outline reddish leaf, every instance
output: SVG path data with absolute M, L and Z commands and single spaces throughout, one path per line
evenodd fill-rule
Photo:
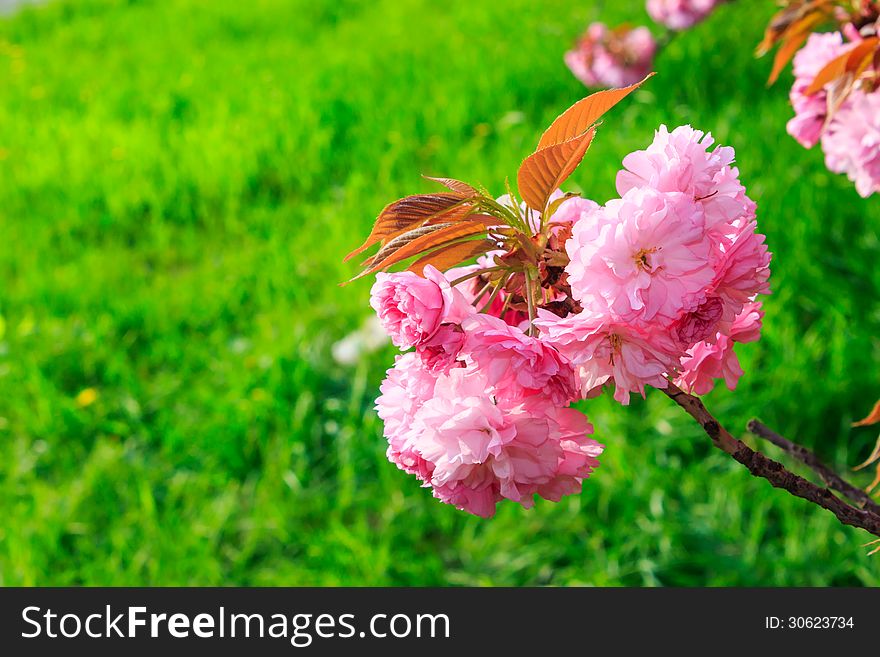
M 866 426 L 874 424 L 880 422 L 880 401 L 876 402 L 871 411 L 865 418 L 857 422 L 853 423 L 852 427 Z
M 773 16 L 765 32 L 763 39 L 756 49 L 757 56 L 764 56 L 778 42 L 793 30 L 797 29 L 798 23 L 815 14 L 825 17 L 831 9 L 831 0 L 801 0 L 799 1 L 790 1 L 787 6 Z
M 430 234 L 452 225 L 451 223 L 440 223 L 431 225 L 418 227 L 395 237 L 384 244 L 377 253 L 362 263 L 362 267 L 369 268 L 375 264 L 380 263 L 398 250 L 416 239 Z
M 789 27 L 782 39 L 783 43 L 776 52 L 772 69 L 768 81 L 768 86 L 774 84 L 785 67 L 807 39 L 810 33 L 814 28 L 826 19 L 823 13 L 810 13 Z
M 880 459 L 880 436 L 878 439 L 870 455 L 864 462 L 859 465 L 852 468 L 857 471 L 863 469 Z M 856 423 L 852 426 L 861 426 L 863 423 Z
M 577 167 L 590 145 L 595 133 L 595 126 L 584 133 L 566 141 L 538 150 L 523 161 L 518 172 L 517 179 L 520 195 L 532 209 L 543 211 L 548 198 Z
M 444 271 L 461 263 L 483 254 L 494 248 L 494 243 L 486 239 L 480 239 L 454 243 L 437 249 L 414 262 L 408 269 L 421 276 L 426 265 L 432 265 L 440 271 Z
M 871 493 L 880 483 L 880 465 L 878 465 L 875 477 L 872 483 L 866 488 L 866 492 Z
M 650 72 L 642 81 L 621 89 L 611 89 L 595 93 L 577 102 L 559 116 L 543 134 L 539 142 L 536 150 L 540 150 L 549 146 L 562 143 L 582 134 L 603 115 L 655 74 Z
M 470 204 L 459 194 L 439 193 L 409 196 L 394 202 L 384 208 L 377 219 L 369 236 L 363 244 L 345 257 L 346 261 L 380 241 L 386 241 L 411 229 L 436 220 L 442 216 L 447 221 L 454 221 L 464 218 L 471 210 Z
M 832 81 L 826 88 L 826 103 L 827 107 L 824 127 L 828 126 L 836 113 L 850 94 L 854 87 L 855 79 L 853 75 L 846 72 L 843 76 Z
M 850 72 L 854 77 L 859 75 L 870 62 L 880 40 L 876 36 L 864 40 L 848 51 L 832 60 L 822 68 L 804 92 L 808 95 L 814 94 L 823 89 L 826 85 Z
M 471 198 L 483 196 L 476 188 L 475 188 L 469 184 L 455 179 L 450 178 L 423 176 L 424 178 L 438 183 L 459 194 L 464 198 Z
M 351 280 L 355 280 L 437 247 L 443 246 L 451 242 L 486 232 L 486 228 L 481 222 L 459 222 L 450 224 L 439 224 L 435 226 L 425 226 L 396 237 L 383 247 L 366 269 Z

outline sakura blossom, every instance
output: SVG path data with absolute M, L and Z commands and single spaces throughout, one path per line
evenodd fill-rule
M 484 369 L 497 390 L 507 398 L 518 399 L 539 394 L 545 395 L 556 405 L 564 405 L 576 399 L 574 372 L 570 364 L 551 346 L 540 339 L 529 336 L 521 330 L 507 324 L 498 318 L 483 314 L 469 316 L 463 323 L 462 327 L 466 334 L 466 348 L 470 357 L 478 367 Z
M 856 90 L 847 100 L 846 104 L 836 113 L 821 140 L 827 166 L 833 173 L 845 173 L 855 185 L 857 192 L 865 198 L 880 190 L 880 92 L 867 93 Z
M 564 59 L 571 72 L 587 87 L 620 87 L 633 84 L 643 79 L 651 70 L 657 45 L 650 31 L 645 27 L 611 29 L 601 22 L 594 22 L 587 29 L 574 48 L 565 54 Z
M 648 188 L 632 188 L 623 198 L 610 201 L 586 220 L 577 223 L 565 248 L 571 260 L 566 268 L 574 297 L 587 309 L 625 323 L 642 326 L 653 322 L 671 323 L 680 313 L 694 310 L 703 299 L 704 290 L 714 277 L 703 210 L 691 197 L 680 192 L 662 192 Z
M 647 11 L 653 20 L 673 30 L 683 30 L 693 26 L 706 18 L 723 0 L 647 0 Z
M 603 385 L 613 383 L 615 387 L 614 398 L 622 404 L 629 405 L 631 392 L 644 396 L 646 386 L 661 387 L 665 385 L 667 374 L 675 371 L 682 353 L 680 346 L 665 332 L 646 328 L 642 330 L 624 322 L 617 322 L 601 315 L 585 312 L 562 319 L 548 313 L 542 313 L 536 323 L 542 329 L 546 341 L 560 350 L 577 368 L 582 395 L 586 398 L 596 396 Z
M 483 201 L 483 207 L 496 208 L 499 225 L 487 228 L 487 248 L 473 264 L 453 266 L 442 272 L 428 264 L 422 273 L 377 274 L 370 301 L 391 341 L 403 351 L 382 384 L 376 407 L 384 426 L 388 459 L 419 480 L 437 499 L 478 516 L 491 517 L 504 499 L 530 508 L 538 497 L 553 501 L 578 492 L 597 467 L 604 446 L 595 440 L 589 419 L 571 404 L 598 396 L 609 386 L 616 401 L 625 405 L 651 387 L 665 389 L 673 382 L 696 395 L 709 392 L 719 378 L 733 389 L 743 373 L 734 350 L 734 344 L 758 340 L 763 314 L 758 295 L 769 293 L 770 254 L 757 226 L 757 208 L 740 181 L 733 148 L 715 145 L 712 136 L 686 125 L 670 130 L 661 125 L 649 147 L 627 155 L 617 176 L 618 197 L 601 204 L 556 190 L 534 210 L 509 195 Z
M 824 89 L 814 94 L 806 94 L 807 89 L 821 70 L 832 60 L 847 50 L 850 46 L 844 43 L 841 32 L 814 33 L 809 36 L 804 46 L 798 51 L 793 60 L 795 80 L 790 92 L 790 100 L 796 115 L 787 123 L 787 132 L 806 148 L 811 148 L 819 142 L 827 114 L 827 94 Z
M 573 409 L 559 407 L 535 394 L 528 401 L 503 394 L 506 376 L 494 377 L 474 364 L 434 378 L 411 353 L 399 357 L 382 386 L 382 394 L 377 401 L 377 409 L 385 424 L 385 435 L 389 442 L 388 456 L 398 467 L 420 479 L 440 500 L 483 517 L 493 516 L 498 501 L 506 499 L 531 507 L 535 494 L 557 502 L 563 495 L 579 491 L 582 482 L 598 465 L 597 458 L 604 448 L 590 437 L 593 429 L 584 415 Z
M 616 183 L 618 192 L 622 197 L 631 189 L 639 187 L 652 189 L 663 192 L 681 192 L 691 197 L 704 208 L 708 228 L 723 222 L 730 222 L 744 215 L 754 213 L 754 203 L 746 196 L 744 187 L 739 180 L 739 170 L 733 165 L 735 158 L 734 149 L 730 147 L 720 147 L 710 150 L 715 143 L 711 134 L 696 130 L 688 125 L 677 127 L 671 133 L 664 124 L 656 131 L 654 141 L 645 149 L 627 155 L 623 160 L 624 170 L 618 173 Z
M 443 322 L 454 321 L 473 310 L 459 291 L 453 289 L 443 274 L 432 267 L 426 267 L 424 278 L 412 272 L 403 272 L 390 274 L 378 273 L 371 294 L 371 304 L 394 345 L 401 348 L 412 347 L 423 343 L 433 336 Z
M 701 341 L 691 347 L 681 362 L 681 370 L 675 383 L 684 390 L 700 395 L 706 394 L 713 389 L 716 379 L 723 379 L 730 390 L 735 390 L 739 379 L 744 374 L 733 348 L 735 343 L 755 342 L 760 337 L 761 321 L 764 315 L 760 302 L 749 302 L 735 319 L 728 333 L 718 333 L 713 341 Z
M 813 93 L 811 87 L 819 74 L 832 61 L 848 52 L 852 53 L 864 39 L 863 34 L 851 23 L 847 23 L 840 31 L 811 34 L 804 45 L 795 56 L 793 61 L 795 80 L 790 93 L 790 100 L 796 115 L 787 123 L 787 130 L 804 148 L 811 148 L 819 142 L 824 153 L 826 166 L 832 172 L 845 174 L 855 185 L 857 192 L 865 198 L 880 190 L 880 92 L 875 88 L 878 72 L 869 66 L 861 76 L 865 81 L 833 79 Z

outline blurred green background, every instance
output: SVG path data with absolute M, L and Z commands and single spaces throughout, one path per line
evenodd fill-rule
M 771 488 L 712 447 L 693 422 L 657 392 L 622 409 L 607 397 L 584 404 L 607 451 L 582 494 L 526 511 L 509 502 L 488 522 L 441 504 L 388 461 L 372 401 L 394 353 L 385 348 L 348 369 L 333 362 L 330 349 L 368 316 L 368 281 L 337 287 L 356 270 L 340 258 L 362 240 L 378 210 L 391 199 L 432 188 L 419 175 L 451 175 L 500 192 L 551 119 L 587 92 L 566 70 L 561 55 L 590 20 L 649 22 L 640 2 L 418 0 L 332 1 L 59 0 L 0 21 L 0 583 L 8 585 L 880 585 L 880 557 L 866 557 L 867 533 L 843 527 L 827 512 Z M 767 91 L 768 59 L 755 61 L 751 52 L 775 6 L 768 0 L 739 0 L 675 41 L 656 61 L 657 78 L 610 114 L 571 186 L 602 202 L 610 197 L 622 156 L 649 143 L 657 125 L 691 123 L 733 146 L 775 259 L 763 341 L 739 347 L 746 373 L 735 395 L 719 388 L 705 401 L 735 433 L 754 415 L 843 469 L 865 458 L 877 434 L 848 428 L 880 395 L 880 271 L 877 267 L 880 198 L 860 199 L 847 179 L 826 172 L 819 151 L 805 151 L 785 133 L 790 75 Z

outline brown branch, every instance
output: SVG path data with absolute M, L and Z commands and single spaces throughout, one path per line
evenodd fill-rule
M 751 433 L 768 441 L 779 447 L 796 459 L 815 471 L 828 487 L 841 493 L 862 508 L 867 509 L 875 514 L 880 515 L 880 506 L 863 490 L 849 483 L 824 463 L 810 450 L 789 440 L 775 432 L 756 419 L 752 419 L 746 427 Z
M 789 471 L 781 464 L 750 448 L 732 435 L 709 413 L 698 397 L 686 393 L 670 382 L 664 392 L 698 422 L 715 446 L 728 454 L 747 468 L 753 476 L 767 480 L 772 486 L 786 490 L 793 495 L 818 505 L 834 514 L 842 524 L 861 528 L 880 538 L 880 516 L 868 510 L 854 507 L 834 495 L 829 489 L 820 487 Z

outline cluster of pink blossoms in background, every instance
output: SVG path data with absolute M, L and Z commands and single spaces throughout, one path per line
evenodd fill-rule
M 370 302 L 395 345 L 410 352 L 400 355 L 383 383 L 376 409 L 384 422 L 390 460 L 431 488 L 438 499 L 488 518 L 503 498 L 531 507 L 536 495 L 554 501 L 577 491 L 596 466 L 603 447 L 590 437 L 593 429 L 583 414 L 569 406 L 572 402 L 600 394 L 603 386 L 614 386 L 614 398 L 626 405 L 632 392 L 644 395 L 646 385 L 664 388 L 670 379 L 686 390 L 702 395 L 721 378 L 733 389 L 742 372 L 732 346 L 758 339 L 763 312 L 756 296 L 768 292 L 770 254 L 756 230 L 755 207 L 740 183 L 731 147 L 714 148 L 712 138 L 685 125 L 670 132 L 662 125 L 650 147 L 627 156 L 616 183 L 620 197 L 602 205 L 577 197 L 563 201 L 551 219 L 553 230 L 570 236 L 563 246 L 570 260 L 564 270 L 578 310 L 561 316 L 540 308 L 535 324 L 538 335 L 529 335 L 529 318 L 494 305 L 479 313 L 472 302 L 481 280 L 472 278 L 454 287 L 450 284 L 471 267 L 442 272 L 427 266 L 423 278 L 409 272 L 377 275 Z M 490 266 L 486 258 L 475 267 Z
M 681 30 L 689 28 L 703 20 L 725 0 L 647 0 L 647 11 L 653 20 L 673 30 Z
M 863 198 L 880 191 L 880 90 L 868 93 L 860 89 L 854 89 L 828 122 L 828 89 L 809 95 L 805 93 L 818 73 L 832 60 L 853 48 L 861 38 L 855 30 L 848 30 L 847 35 L 852 41 L 845 42 L 840 32 L 812 33 L 793 61 L 795 80 L 789 96 L 796 115 L 787 123 L 787 130 L 804 148 L 811 148 L 821 141 L 827 168 L 833 172 L 846 174 Z
M 650 30 L 643 26 L 636 27 L 622 26 L 611 28 L 600 22 L 590 24 L 573 49 L 565 53 L 564 60 L 571 72 L 587 87 L 619 87 L 631 85 L 643 79 L 653 68 L 653 61 L 658 49 L 658 44 Z M 691 27 L 703 20 L 725 0 L 647 0 L 647 10 L 653 20 L 671 30 L 678 31 Z
M 621 87 L 633 84 L 643 79 L 651 72 L 657 45 L 650 31 L 645 27 L 609 29 L 604 23 L 596 22 L 591 24 L 573 49 L 567 52 L 564 57 L 565 62 L 574 75 L 587 87 Z

